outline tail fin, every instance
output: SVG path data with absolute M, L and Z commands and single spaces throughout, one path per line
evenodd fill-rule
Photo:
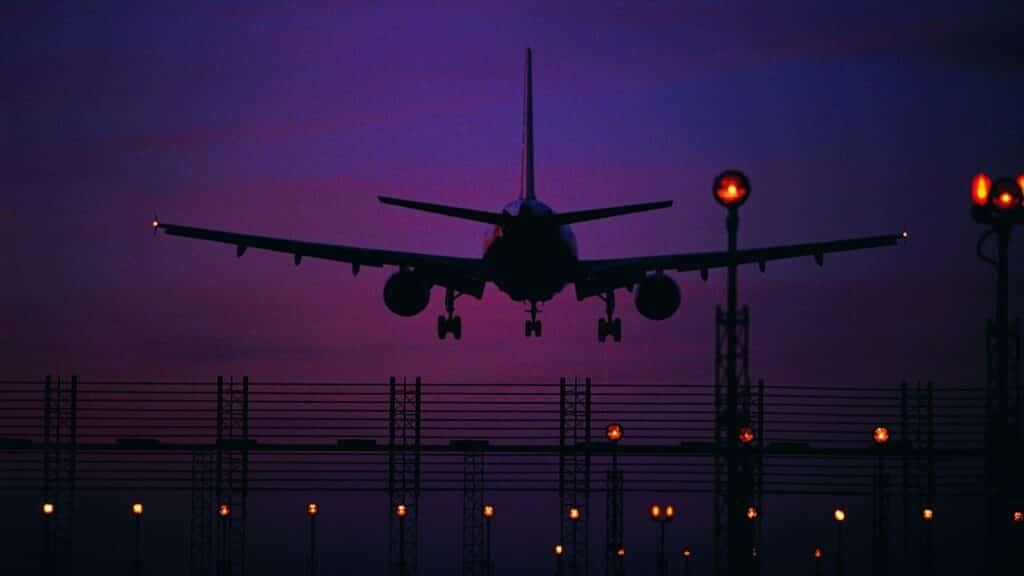
M 535 199 L 534 176 L 533 118 L 532 97 L 532 51 L 527 47 L 526 54 L 524 104 L 521 180 L 521 186 L 520 199 Z

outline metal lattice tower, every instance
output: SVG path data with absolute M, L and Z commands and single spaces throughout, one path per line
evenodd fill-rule
M 214 559 L 213 548 L 215 539 L 214 530 L 214 521 L 217 505 L 214 500 L 214 484 L 215 454 L 213 450 L 199 449 L 192 452 L 191 479 L 190 553 L 189 558 L 189 576 L 212 576 L 214 572 Z
M 591 380 L 587 377 L 582 383 L 576 378 L 571 384 L 563 377 L 560 381 L 560 458 L 559 462 L 560 542 L 566 543 L 570 576 L 584 576 L 589 574 L 589 522 L 591 511 L 589 506 L 591 479 Z M 581 509 L 581 519 L 570 520 L 568 510 L 573 507 Z
M 228 505 L 228 513 L 217 517 L 219 535 L 217 553 L 218 576 L 243 576 L 246 572 L 246 532 L 248 485 L 248 456 L 249 446 L 248 423 L 248 401 L 249 383 L 247 376 L 239 384 L 232 379 L 226 382 L 218 376 L 217 392 L 216 503 L 218 507 Z
M 394 576 L 413 576 L 417 573 L 418 553 L 418 537 L 419 499 L 421 482 L 421 380 L 418 376 L 411 387 L 404 378 L 400 384 L 393 376 L 390 380 L 389 413 L 388 479 L 390 529 L 389 534 L 389 575 Z M 403 518 L 398 518 L 395 513 L 398 504 L 406 505 L 407 515 Z
M 464 466 L 463 487 L 462 554 L 462 576 L 487 576 L 485 561 L 485 541 L 483 508 L 484 504 L 484 453 L 482 449 L 486 446 L 485 442 L 476 443 L 462 442 L 465 446 L 463 457 Z
M 44 518 L 44 538 L 41 562 L 41 573 L 45 576 L 73 573 L 72 549 L 72 535 L 77 455 L 77 377 L 73 375 L 70 382 L 65 382 L 58 377 L 55 383 L 48 374 L 45 381 L 44 396 L 43 492 L 44 502 L 53 505 L 53 512 Z

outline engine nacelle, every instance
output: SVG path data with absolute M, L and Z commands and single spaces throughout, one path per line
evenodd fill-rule
M 679 307 L 681 302 L 681 292 L 675 280 L 662 273 L 648 275 L 638 286 L 635 301 L 637 310 L 646 318 L 654 320 L 664 320 L 673 315 Z
M 412 271 L 402 270 L 389 277 L 384 287 L 383 296 L 386 305 L 390 311 L 399 316 L 410 317 L 418 314 L 424 310 L 429 303 L 430 297 L 431 283 L 418 274 Z

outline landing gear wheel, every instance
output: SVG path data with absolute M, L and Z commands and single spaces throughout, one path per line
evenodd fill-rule
M 598 338 L 599 342 L 603 343 L 608 335 L 608 327 L 606 322 L 604 318 L 599 318 L 598 323 Z
M 438 318 L 437 327 L 437 331 L 438 339 L 444 340 L 447 333 L 448 322 L 445 316 L 441 315 Z
M 451 332 L 456 340 L 461 340 L 462 331 L 461 328 L 461 317 L 457 316 L 454 316 L 449 323 L 449 327 Z
M 599 318 L 598 325 L 598 340 L 603 343 L 608 336 L 612 336 L 614 342 L 621 342 L 621 319 L 614 317 L 615 300 L 613 291 L 609 291 L 599 297 L 606 303 L 606 318 Z
M 531 318 L 525 322 L 525 336 L 528 338 L 532 336 L 540 337 L 542 333 L 541 322 L 536 319 L 539 310 L 536 301 L 531 301 L 529 311 Z
M 439 339 L 444 340 L 449 332 L 452 334 L 455 340 L 460 340 L 462 335 L 461 326 L 461 318 L 455 315 L 455 299 L 461 294 L 450 288 L 446 289 L 445 304 L 445 308 L 447 315 L 442 315 L 438 317 L 437 330 Z
M 615 342 L 621 342 L 621 318 L 615 318 L 612 322 L 610 329 L 611 334 Z
M 542 336 L 542 325 L 540 321 L 537 321 L 533 324 L 535 324 L 535 334 L 538 338 Z

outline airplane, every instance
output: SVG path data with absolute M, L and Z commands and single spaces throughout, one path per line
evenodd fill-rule
M 681 293 L 678 284 L 665 271 L 699 271 L 705 281 L 709 269 L 756 262 L 763 271 L 766 261 L 812 256 L 820 266 L 824 254 L 896 245 L 907 233 L 741 250 L 589 260 L 578 258 L 576 239 L 569 225 L 671 207 L 671 200 L 559 213 L 540 201 L 535 193 L 532 84 L 532 51 L 526 50 L 520 195 L 499 212 L 494 212 L 381 196 L 379 203 L 488 224 L 492 228 L 484 243 L 482 259 L 364 248 L 246 234 L 165 223 L 153 217 L 153 230 L 163 230 L 165 234 L 235 245 L 237 258 L 251 248 L 291 254 L 297 267 L 305 256 L 351 264 L 353 276 L 364 266 L 394 266 L 399 269 L 388 278 L 383 289 L 384 303 L 391 312 L 402 317 L 416 316 L 428 306 L 433 286 L 445 288 L 444 313 L 437 318 L 437 337 L 443 341 L 449 333 L 458 341 L 462 335 L 461 318 L 455 314 L 455 300 L 465 294 L 481 299 L 486 285 L 490 282 L 514 301 L 528 303 L 530 319 L 525 322 L 525 337 L 542 335 L 538 304 L 548 301 L 572 283 L 578 301 L 596 296 L 605 302 L 605 316 L 598 320 L 598 342 L 621 341 L 621 319 L 615 316 L 615 290 L 635 291 L 635 304 L 640 314 L 651 320 L 666 320 L 680 307 Z M 734 182 L 728 192 L 736 193 Z

